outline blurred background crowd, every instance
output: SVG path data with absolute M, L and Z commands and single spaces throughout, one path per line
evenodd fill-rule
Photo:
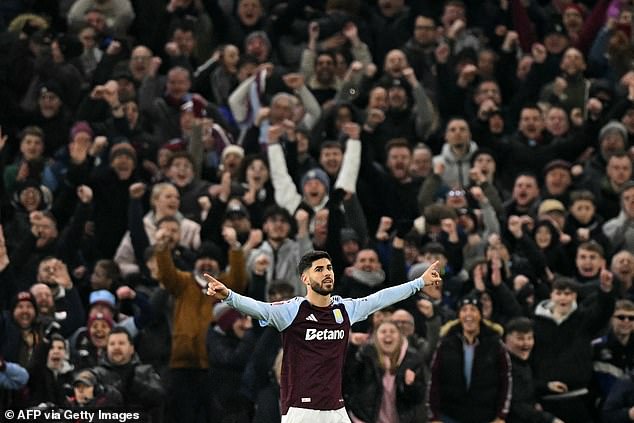
M 633 2 L 628 0 L 50 0 L 3 0 L 0 4 L 0 162 L 0 408 L 87 407 L 141 412 L 142 420 L 156 422 L 279 422 L 280 335 L 205 295 L 204 272 L 214 275 L 235 291 L 263 301 L 279 301 L 306 294 L 295 270 L 300 257 L 312 249 L 327 250 L 333 258 L 338 296 L 358 298 L 417 277 L 436 259 L 441 263 L 443 282 L 352 327 L 343 390 L 352 422 L 634 422 L 634 182 L 632 176 L 634 124 Z

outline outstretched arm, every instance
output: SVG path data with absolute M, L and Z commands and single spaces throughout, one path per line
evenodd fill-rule
M 384 289 L 366 297 L 357 299 L 349 299 L 345 300 L 344 304 L 349 315 L 351 323 L 353 323 L 364 320 L 372 313 L 383 308 L 405 299 L 413 295 L 425 286 L 435 285 L 438 286 L 442 280 L 438 268 L 439 263 L 437 260 L 427 269 L 421 277 L 406 283 Z
M 219 300 L 223 301 L 233 308 L 260 321 L 260 326 L 265 326 L 270 325 L 281 331 L 285 329 L 291 324 L 295 317 L 301 303 L 302 299 L 298 298 L 283 302 L 269 303 L 258 301 L 252 298 L 241 295 L 229 289 L 221 282 L 210 275 L 203 274 L 208 283 L 207 295 L 212 296 Z

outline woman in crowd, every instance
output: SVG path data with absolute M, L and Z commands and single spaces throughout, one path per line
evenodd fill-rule
M 424 398 L 424 366 L 417 351 L 409 345 L 406 337 L 402 335 L 396 324 L 390 321 L 382 321 L 373 334 L 373 342 L 360 348 L 348 361 L 346 372 L 349 383 L 346 396 L 349 412 L 354 423 L 392 422 L 397 423 L 415 422 L 418 415 L 417 411 Z

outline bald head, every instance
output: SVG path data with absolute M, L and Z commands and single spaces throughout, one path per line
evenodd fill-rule
M 54 309 L 54 300 L 52 292 L 49 286 L 43 283 L 35 283 L 30 289 L 31 294 L 32 294 L 36 301 L 39 312 L 43 315 L 48 315 L 53 313 Z
M 407 311 L 403 309 L 398 309 L 392 314 L 391 321 L 395 323 L 399 328 L 402 334 L 406 336 L 414 335 L 415 327 L 414 318 L 412 314 Z

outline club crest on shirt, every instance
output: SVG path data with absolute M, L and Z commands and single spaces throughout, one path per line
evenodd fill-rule
M 344 319 L 342 313 L 340 309 L 334 309 L 333 312 L 335 319 L 336 323 L 340 324 L 344 322 Z

